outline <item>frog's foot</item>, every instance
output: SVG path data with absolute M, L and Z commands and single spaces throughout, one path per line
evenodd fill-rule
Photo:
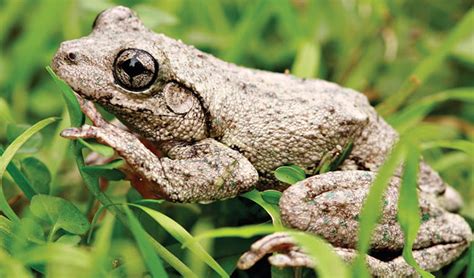
M 297 246 L 295 240 L 289 235 L 283 232 L 279 232 L 267 236 L 257 241 L 252 245 L 250 250 L 242 255 L 239 260 L 237 265 L 239 269 L 248 269 L 254 265 L 258 261 L 268 254 L 272 254 L 268 259 L 271 265 L 282 268 L 285 267 L 304 267 L 313 268 L 315 265 L 312 259 Z M 355 257 L 355 253 L 353 250 L 341 248 L 334 248 L 335 252 L 345 261 L 350 261 Z
M 284 252 L 288 253 L 292 251 L 296 251 L 298 247 L 292 237 L 285 233 L 282 232 L 269 235 L 253 243 L 249 251 L 243 254 L 240 258 L 238 262 L 238 268 L 243 269 L 247 269 L 254 265 L 258 261 L 266 255 L 275 252 Z
M 269 263 L 274 266 L 281 268 L 288 267 L 303 267 L 312 268 L 317 267 L 312 259 L 301 249 L 297 246 L 295 241 L 288 235 L 284 233 L 275 233 L 265 237 L 252 244 L 250 251 L 243 254 L 239 260 L 237 265 L 239 269 L 248 269 L 261 259 L 268 254 L 272 254 L 268 259 Z M 366 255 L 366 264 L 372 276 L 390 277 L 411 276 L 416 274 L 415 269 L 407 264 L 401 253 L 392 254 L 388 250 L 386 254 L 376 254 Z M 420 267 L 428 271 L 435 271 L 447 264 L 460 255 L 465 248 L 465 242 L 458 242 L 449 244 L 437 245 L 413 251 L 414 258 L 419 263 Z M 346 263 L 351 263 L 357 256 L 357 251 L 350 248 L 333 247 L 334 252 Z

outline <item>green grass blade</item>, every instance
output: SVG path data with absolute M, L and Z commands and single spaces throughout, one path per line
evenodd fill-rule
M 92 277 L 102 277 L 106 274 L 104 270 L 107 270 L 107 263 L 108 255 L 112 241 L 112 235 L 114 224 L 115 219 L 112 214 L 107 214 L 102 222 L 102 225 L 98 231 L 94 242 L 94 246 L 92 258 L 94 262 L 91 271 L 91 273 L 87 276 Z
M 450 100 L 455 100 L 474 103 L 474 88 L 469 87 L 467 88 L 460 88 L 452 89 L 431 95 L 414 102 L 396 114 L 387 119 L 388 122 L 401 133 L 408 130 L 413 127 L 419 122 L 439 103 Z
M 197 278 L 197 277 L 192 271 L 189 267 L 188 267 L 172 253 L 162 245 L 155 239 L 149 235 L 148 236 L 149 240 L 152 242 L 154 250 L 155 250 L 157 254 L 177 271 L 184 277 L 188 278 Z
M 320 238 L 303 232 L 287 231 L 299 244 L 303 249 L 313 260 L 315 264 L 315 270 L 318 274 L 318 277 L 326 278 L 335 277 L 342 277 L 340 278 L 350 277 L 349 271 L 347 267 L 338 256 L 334 251 L 331 245 Z
M 193 237 L 193 236 L 174 220 L 162 213 L 144 206 L 133 204 L 129 204 L 140 209 L 154 219 L 158 223 L 178 241 L 183 244 L 184 242 L 189 243 L 187 248 L 196 255 L 200 257 L 200 258 L 220 275 L 223 277 L 227 277 L 229 276 L 225 271 L 205 250 Z
M 417 177 L 419 169 L 419 163 L 420 153 L 416 142 L 410 142 L 410 144 L 406 145 L 406 157 L 400 190 L 398 204 L 398 212 L 397 217 L 404 234 L 405 243 L 403 250 L 403 256 L 406 262 L 416 270 L 418 274 L 425 278 L 434 276 L 421 268 L 415 260 L 413 256 L 412 249 L 421 223 L 417 189 Z
M 280 216 L 280 213 L 277 207 L 271 204 L 266 202 L 262 197 L 260 192 L 256 190 L 253 190 L 246 193 L 241 195 L 241 196 L 253 201 L 263 208 L 270 216 L 272 219 L 273 225 L 278 228 L 279 228 L 283 227 Z
M 31 200 L 32 197 L 37 193 L 29 181 L 16 165 L 13 163 L 9 163 L 6 169 L 20 189 L 21 189 L 27 198 Z M 4 151 L 2 147 L 0 147 L 0 156 L 3 155 Z
M 318 76 L 320 60 L 321 59 L 320 55 L 321 55 L 320 45 L 314 41 L 308 41 L 301 45 L 297 52 L 292 68 L 291 73 L 297 76 L 305 78 L 314 78 Z
M 14 121 L 13 117 L 8 104 L 3 98 L 0 98 L 0 123 L 13 123 Z
M 14 140 L 7 148 L 3 154 L 0 158 L 0 208 L 10 220 L 18 221 L 19 219 L 15 212 L 11 209 L 6 200 L 3 192 L 2 177 L 8 165 L 12 159 L 15 154 L 25 142 L 35 134 L 48 125 L 56 121 L 57 119 L 52 117 L 43 120 L 37 123 L 29 128 Z M 36 192 L 31 188 L 30 188 L 31 192 Z
M 439 140 L 435 141 L 429 142 L 421 144 L 422 149 L 425 150 L 435 148 L 446 148 L 458 150 L 462 151 L 469 155 L 470 157 L 474 157 L 474 142 L 463 140 Z
M 377 107 L 377 111 L 383 116 L 387 116 L 396 111 L 419 86 L 423 84 L 430 75 L 436 70 L 442 67 L 442 63 L 445 58 L 454 48 L 457 44 L 459 42 L 470 34 L 474 25 L 474 9 L 470 9 L 459 23 L 455 26 L 442 45 L 420 63 L 410 75 L 408 79 L 405 80 L 398 92 L 393 94 Z
M 404 153 L 402 139 L 393 147 L 393 148 L 390 154 L 386 159 L 383 165 L 381 166 L 362 207 L 360 215 L 358 238 L 357 248 L 359 253 L 354 263 L 354 275 L 357 277 L 369 277 L 369 276 L 365 263 L 365 255 L 369 249 L 372 232 L 376 225 L 382 211 L 382 197 L 395 170 L 403 159 Z
M 26 278 L 34 277 L 29 271 L 24 268 L 23 262 L 13 257 L 3 249 L 0 249 L 0 274 L 4 274 L 6 276 L 4 277 Z
M 130 229 L 133 235 L 144 260 L 153 278 L 169 277 L 168 276 L 159 257 L 155 253 L 151 245 L 146 232 L 142 227 L 140 223 L 130 210 L 130 209 L 126 207 L 124 209 L 128 219 Z
M 271 225 L 265 224 L 259 224 L 257 225 L 251 225 L 236 227 L 229 227 L 219 228 L 204 232 L 194 237 L 194 240 L 199 241 L 203 239 L 215 238 L 226 237 L 231 237 L 250 238 L 259 235 L 263 235 L 282 230 Z M 188 241 L 183 245 L 189 245 Z

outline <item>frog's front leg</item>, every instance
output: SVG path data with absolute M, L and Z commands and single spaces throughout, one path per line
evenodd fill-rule
M 286 226 L 316 234 L 322 237 L 332 244 L 336 253 L 346 261 L 351 261 L 356 255 L 357 236 L 359 225 L 359 213 L 366 196 L 375 177 L 375 173 L 364 171 L 338 171 L 311 177 L 292 186 L 283 193 L 280 203 L 282 218 Z M 420 228 L 414 246 L 414 257 L 421 267 L 429 271 L 435 271 L 448 264 L 456 258 L 468 247 L 472 237 L 470 228 L 463 218 L 440 207 L 432 195 L 421 191 L 419 197 L 421 212 L 424 220 Z M 400 178 L 392 178 L 384 197 L 384 205 L 381 219 L 373 234 L 370 253 L 367 257 L 367 264 L 372 274 L 378 276 L 405 276 L 414 274 L 414 269 L 407 264 L 402 256 L 404 240 L 402 231 L 397 221 L 397 209 Z M 270 262 L 278 266 L 303 266 L 312 267 L 313 263 L 300 249 L 296 247 L 292 239 L 284 234 L 267 236 L 253 245 L 250 251 L 243 255 L 239 263 L 239 267 L 247 268 L 266 254 L 278 251 L 282 254 L 270 256 Z
M 133 134 L 105 121 L 89 102 L 82 102 L 81 107 L 96 126 L 85 125 L 79 128 L 70 128 L 65 130 L 60 134 L 64 137 L 72 139 L 83 138 L 95 138 L 100 142 L 106 144 L 115 149 L 120 156 L 124 158 L 128 165 L 128 171 L 137 176 L 134 181 L 138 180 L 146 186 L 138 189 L 145 197 L 162 198 L 178 202 L 205 202 L 233 197 L 240 193 L 248 190 L 254 185 L 258 178 L 257 172 L 247 159 L 239 153 L 212 139 L 205 139 L 190 145 L 179 145 L 172 148 L 168 153 L 169 157 L 160 158 L 151 151 Z

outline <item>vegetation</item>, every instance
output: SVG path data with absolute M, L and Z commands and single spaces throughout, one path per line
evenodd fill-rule
M 59 131 L 67 127 L 80 125 L 85 121 L 69 88 L 45 69 L 61 41 L 86 36 L 97 13 L 108 7 L 119 4 L 135 9 L 148 27 L 195 46 L 225 60 L 252 67 L 281 72 L 288 68 L 294 75 L 326 79 L 365 93 L 378 110 L 403 135 L 379 174 L 362 210 L 358 249 L 365 253 L 368 249 L 370 235 L 378 217 L 381 197 L 389 177 L 398 163 L 405 161 L 399 219 L 406 236 L 405 258 L 412 263 L 410 248 L 420 222 L 414 182 L 420 153 L 465 199 L 465 206 L 461 213 L 471 224 L 474 217 L 474 142 L 474 30 L 474 12 L 469 1 L 340 0 L 290 1 L 254 0 L 216 1 L 168 0 L 158 1 L 0 0 L 0 178 L 0 262 L 0 277 L 140 277 L 148 274 L 154 277 L 177 276 L 196 277 L 223 276 L 246 277 L 260 275 L 284 277 L 312 275 L 311 270 L 274 270 L 264 261 L 248 272 L 235 270 L 236 260 L 258 236 L 282 229 L 278 208 L 279 193 L 275 191 L 252 191 L 236 198 L 209 204 L 176 204 L 163 201 L 142 199 L 116 169 L 122 162 L 117 160 L 102 166 L 85 166 L 84 157 L 92 151 L 111 157 L 111 149 L 92 142 L 66 140 L 59 137 Z M 329 277 L 337 270 L 343 276 L 364 276 L 366 270 L 359 259 L 351 269 L 328 252 L 328 247 L 321 239 L 293 231 L 296 238 L 320 264 L 316 269 L 320 276 Z M 459 259 L 435 275 L 448 277 L 474 277 L 474 247 Z M 275 175 L 292 184 L 303 177 L 296 167 L 283 167 Z M 110 181 L 107 186 L 97 178 L 105 177 Z M 419 270 L 424 277 L 430 275 Z

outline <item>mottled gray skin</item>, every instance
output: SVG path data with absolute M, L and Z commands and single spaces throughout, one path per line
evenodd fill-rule
M 357 222 L 354 217 L 359 211 L 374 175 L 397 139 L 397 133 L 379 117 L 362 94 L 326 81 L 302 79 L 289 75 L 244 68 L 218 59 L 183 43 L 148 30 L 130 9 L 123 7 L 118 7 L 104 11 L 97 17 L 92 33 L 87 37 L 62 43 L 52 63 L 53 70 L 77 92 L 82 108 L 94 125 L 64 130 L 62 135 L 69 138 L 94 138 L 114 148 L 128 162 L 127 172 L 137 188 L 145 197 L 165 199 L 178 202 L 205 202 L 233 197 L 256 186 L 260 188 L 282 188 L 271 172 L 284 164 L 295 164 L 303 168 L 310 176 L 325 159 L 338 156 L 349 142 L 354 142 L 353 150 L 338 171 L 311 177 L 288 188 L 283 194 L 280 205 L 283 219 L 287 226 L 316 233 L 327 239 L 344 259 L 350 260 L 355 253 Z M 470 243 L 471 231 L 463 219 L 446 211 L 458 209 L 461 203 L 458 194 L 448 187 L 430 167 L 422 162 L 419 181 L 421 207 L 434 217 L 423 223 L 415 248 L 421 249 L 415 256 L 421 265 L 430 270 L 436 270 L 455 259 Z M 120 51 L 131 48 L 147 51 L 159 64 L 156 81 L 145 89 L 132 91 L 123 87 L 114 75 L 114 62 Z M 395 176 L 386 197 L 390 205 L 385 207 L 383 221 L 373 239 L 372 248 L 380 253 L 397 253 L 403 248 L 403 237 L 395 218 L 399 180 Z M 374 276 L 391 274 L 410 275 L 414 272 L 399 255 L 384 263 L 375 257 L 368 257 L 368 264 Z M 240 259 L 239 267 L 248 268 L 266 253 L 281 249 L 281 240 L 292 241 L 284 236 L 262 238 L 266 248 L 254 248 Z M 287 241 L 285 253 L 272 257 L 271 262 L 283 266 L 311 266 L 311 260 Z M 114 114 L 131 130 L 127 131 L 103 120 L 92 104 L 81 98 L 95 102 Z M 159 157 L 149 149 L 150 144 L 165 156 Z M 324 198 L 327 194 L 338 196 L 334 199 Z M 380 237 L 388 232 L 390 241 Z M 148 141 L 147 148 L 138 138 Z M 348 226 L 341 229 L 341 220 Z

